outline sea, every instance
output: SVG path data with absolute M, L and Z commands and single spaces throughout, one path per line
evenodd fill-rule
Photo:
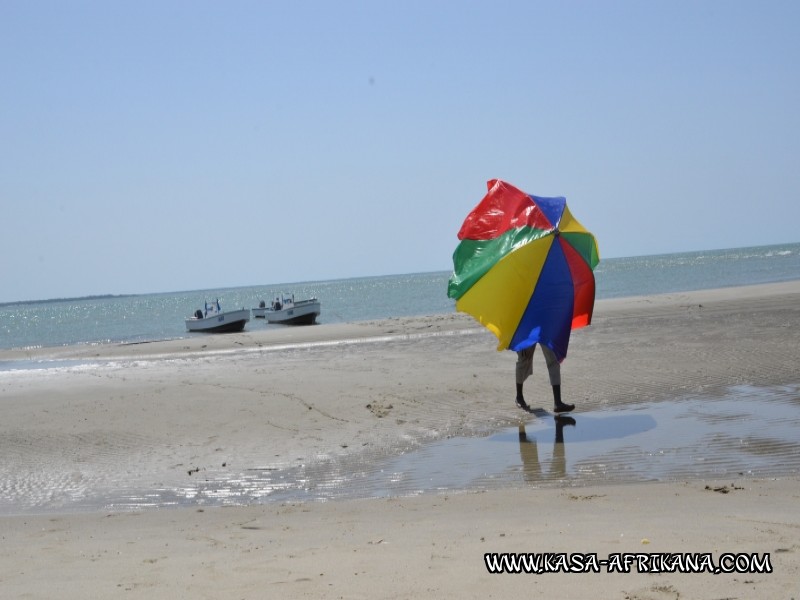
M 186 332 L 184 320 L 207 302 L 219 302 L 223 310 L 257 307 L 282 293 L 294 294 L 297 300 L 315 297 L 321 301 L 320 323 L 340 323 L 399 317 L 452 313 L 455 302 L 447 297 L 447 284 L 451 271 L 375 276 L 332 280 L 265 283 L 242 287 L 129 295 L 40 300 L 0 304 L 0 349 L 28 349 L 79 344 L 134 343 L 185 338 L 204 334 Z M 633 257 L 602 259 L 595 271 L 597 299 L 603 299 L 779 282 L 800 279 L 800 242 L 775 245 Z M 251 319 L 244 330 L 282 327 Z M 0 370 L 14 367 L 4 361 L 0 361 Z

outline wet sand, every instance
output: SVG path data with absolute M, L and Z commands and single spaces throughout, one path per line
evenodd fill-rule
M 396 597 L 445 596 L 490 597 L 518 593 L 532 596 L 645 598 L 798 597 L 798 545 L 800 477 L 790 461 L 782 473 L 724 471 L 724 478 L 687 476 L 665 482 L 633 483 L 613 472 L 588 481 L 521 481 L 517 484 L 389 498 L 303 502 L 289 500 L 229 508 L 186 501 L 178 508 L 124 510 L 79 502 L 99 488 L 111 494 L 126 486 L 142 490 L 184 485 L 236 471 L 282 472 L 320 463 L 348 465 L 352 470 L 448 439 L 487 437 L 525 425 L 534 432 L 539 416 L 522 414 L 513 404 L 514 354 L 495 351 L 494 338 L 461 314 L 322 326 L 266 332 L 251 321 L 245 333 L 155 343 L 0 352 L 0 360 L 60 360 L 63 368 L 0 373 L 0 453 L 2 461 L 0 586 L 13 597 L 105 597 L 126 591 L 126 597 Z M 786 406 L 798 406 L 800 282 L 598 302 L 593 326 L 574 333 L 562 372 L 565 397 L 576 404 L 577 429 L 629 410 L 666 403 L 727 397 L 731 389 L 781 389 Z M 610 574 L 489 575 L 483 563 L 484 552 L 674 552 L 770 552 L 772 574 Z M 525 389 L 529 404 L 546 411 L 552 402 L 541 357 Z M 765 426 L 763 443 L 752 436 L 758 454 L 797 452 L 791 444 L 776 449 Z

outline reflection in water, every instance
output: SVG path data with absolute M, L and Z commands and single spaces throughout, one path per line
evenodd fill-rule
M 390 455 L 375 456 L 368 451 L 288 468 L 264 467 L 263 456 L 242 457 L 243 469 L 204 470 L 203 477 L 185 475 L 185 471 L 149 472 L 146 479 L 159 483 L 147 485 L 117 469 L 105 475 L 97 463 L 94 480 L 77 488 L 73 475 L 54 468 L 50 478 L 19 467 L 21 460 L 6 461 L 0 484 L 0 514 L 55 510 L 94 510 L 101 507 L 123 510 L 165 506 L 238 505 L 269 502 L 340 499 L 414 495 L 432 491 L 492 489 L 513 486 L 583 485 L 598 483 L 730 477 L 774 477 L 800 474 L 800 384 L 766 388 L 743 386 L 728 389 L 723 397 L 700 397 L 582 411 L 574 417 L 555 417 L 545 410 L 534 410 L 521 425 L 514 424 L 488 437 L 455 437 L 424 444 L 412 451 L 405 447 Z M 30 494 L 32 489 L 42 492 L 37 496 Z
M 529 438 L 525 428 L 525 423 L 520 423 L 518 427 L 519 445 L 519 450 L 522 461 L 524 478 L 526 482 L 532 483 L 547 479 L 561 479 L 566 477 L 567 471 L 563 428 L 568 425 L 573 426 L 577 425 L 575 419 L 569 416 L 555 416 L 555 436 L 552 456 L 547 474 L 543 476 L 538 451 L 538 445 L 535 438 Z

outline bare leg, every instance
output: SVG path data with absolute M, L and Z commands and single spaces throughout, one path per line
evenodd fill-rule
M 561 395 L 561 388 L 560 384 L 558 385 L 553 385 L 554 407 L 554 411 L 557 413 L 564 413 L 572 411 L 575 407 L 574 404 L 567 404 L 562 402 Z
M 523 383 L 516 383 L 516 404 L 521 408 L 526 411 L 530 411 L 530 408 L 525 401 L 523 394 Z
M 517 360 L 515 377 L 516 385 L 516 404 L 525 411 L 531 411 L 525 400 L 523 394 L 523 383 L 532 372 L 532 360 L 536 346 L 517 352 Z

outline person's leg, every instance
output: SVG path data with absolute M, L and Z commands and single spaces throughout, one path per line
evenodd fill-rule
M 554 404 L 554 410 L 558 413 L 574 410 L 574 405 L 564 403 L 561 398 L 561 386 L 560 365 L 555 354 L 547 347 L 543 345 L 542 350 L 547 366 L 551 385 L 553 390 Z
M 527 411 L 528 407 L 523 397 L 523 383 L 532 373 L 532 365 L 535 348 L 535 345 L 524 350 L 517 352 L 517 358 L 515 378 L 516 384 L 516 404 Z

